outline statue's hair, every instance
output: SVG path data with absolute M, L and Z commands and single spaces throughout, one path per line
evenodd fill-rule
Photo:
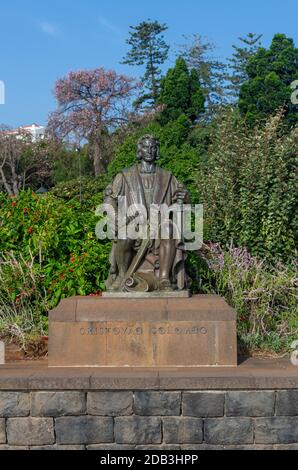
M 157 149 L 157 154 L 156 159 L 159 159 L 160 155 L 160 147 L 159 140 L 152 135 L 150 134 L 146 134 L 139 139 L 137 146 L 137 158 L 139 158 L 140 151 L 143 145 L 143 142 L 147 140 L 150 140 L 155 142 Z

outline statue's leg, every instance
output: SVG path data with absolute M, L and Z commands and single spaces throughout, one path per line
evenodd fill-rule
M 167 233 L 168 239 L 161 239 L 160 242 L 159 260 L 160 266 L 160 289 L 171 289 L 170 275 L 172 268 L 175 256 L 176 250 L 176 242 L 173 238 L 173 227 L 171 222 L 168 227 Z
M 133 257 L 133 245 L 134 241 L 129 239 L 125 239 L 127 240 L 117 240 L 115 251 L 115 257 L 118 269 L 118 273 L 120 278 L 124 278 L 123 277 L 126 273 L 129 267 Z

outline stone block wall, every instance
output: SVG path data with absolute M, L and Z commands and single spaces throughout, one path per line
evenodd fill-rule
M 102 450 L 119 449 L 155 449 L 173 450 L 236 449 L 298 449 L 298 390 L 288 390 L 178 391 L 149 390 L 141 391 L 119 390 L 97 391 L 0 391 L 0 450 L 21 449 L 98 449 Z

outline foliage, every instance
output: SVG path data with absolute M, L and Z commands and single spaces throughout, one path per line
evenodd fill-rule
M 219 105 L 225 103 L 225 91 L 226 69 L 226 64 L 221 61 L 214 56 L 215 45 L 205 38 L 198 34 L 195 34 L 190 37 L 184 37 L 188 42 L 180 46 L 179 55 L 184 58 L 187 65 L 190 70 L 194 69 L 197 72 L 204 96 L 206 100 L 207 114 L 209 116 L 213 114 Z
M 107 187 L 109 180 L 106 175 L 100 175 L 100 176 L 91 178 L 87 177 L 77 178 L 68 181 L 62 182 L 58 184 L 51 189 L 51 194 L 66 201 L 70 201 L 73 199 L 80 202 L 80 203 L 84 209 L 91 209 L 102 202 L 103 198 L 103 190 Z
M 37 340 L 47 332 L 47 318 L 48 302 L 46 290 L 43 286 L 44 278 L 40 265 L 34 262 L 34 258 L 30 254 L 26 261 L 21 254 L 18 258 L 12 253 L 8 253 L 2 256 L 0 266 L 0 337 L 7 337 L 16 341 L 25 349 L 30 341 Z
M 21 129 L 14 131 L 3 125 L 0 129 L 0 190 L 4 190 L 10 195 L 19 193 L 20 189 L 26 188 L 30 185 L 41 184 L 39 183 L 49 177 L 50 171 L 49 159 L 45 150 L 46 145 L 45 142 L 39 142 L 33 143 L 31 135 L 27 132 Z
M 88 148 L 86 144 L 80 151 L 77 150 L 69 149 L 64 145 L 55 145 L 55 148 L 49 149 L 49 156 L 51 167 L 51 180 L 49 186 L 52 186 L 58 183 L 72 180 L 80 176 L 93 176 L 92 161 L 88 154 Z
M 109 129 L 117 127 L 128 120 L 130 98 L 140 85 L 133 79 L 124 75 L 120 75 L 113 71 L 107 71 L 102 68 L 91 70 L 83 70 L 68 73 L 66 77 L 57 80 L 54 93 L 59 108 L 51 114 L 48 125 L 48 133 L 61 139 L 72 138 L 78 143 L 86 138 L 93 149 L 94 170 L 96 175 L 105 170 L 106 164 L 104 149 Z
M 271 260 L 279 258 L 285 260 L 295 256 L 296 238 L 298 224 L 297 213 L 297 194 L 296 190 L 297 180 L 297 129 L 289 133 L 283 133 L 283 117 L 281 112 L 267 122 L 265 127 L 251 129 L 245 126 L 235 111 L 224 114 L 219 120 L 213 131 L 208 160 L 202 167 L 198 183 L 201 200 L 205 205 L 205 238 L 224 243 L 232 239 L 239 246 L 246 246 L 252 254 Z
M 249 78 L 247 71 L 247 66 L 251 58 L 255 56 L 258 50 L 261 46 L 261 42 L 262 34 L 249 33 L 244 37 L 239 37 L 240 45 L 234 45 L 232 46 L 234 50 L 232 57 L 227 59 L 228 61 L 230 72 L 227 78 L 228 82 L 227 89 L 231 98 L 236 101 L 239 97 L 239 93 L 242 86 Z
M 125 64 L 136 66 L 145 65 L 145 72 L 142 81 L 147 88 L 148 92 L 141 95 L 135 103 L 136 107 L 141 106 L 144 102 L 148 101 L 149 105 L 156 104 L 159 93 L 159 85 L 161 73 L 160 67 L 167 59 L 169 47 L 164 40 L 162 33 L 167 30 L 167 26 L 156 21 L 147 20 L 140 23 L 139 25 L 130 27 L 129 37 L 126 42 L 131 48 L 122 62 Z
M 158 103 L 163 106 L 159 119 L 159 120 L 163 125 L 175 120 L 182 114 L 186 116 L 193 122 L 197 119 L 200 114 L 204 112 L 204 102 L 205 100 L 203 92 L 201 88 L 198 74 L 195 69 L 188 70 L 185 60 L 180 56 L 176 61 L 174 68 L 170 68 L 165 76 L 161 81 L 161 88 Z
M 206 292 L 213 292 L 225 297 L 228 303 L 236 309 L 238 320 L 237 325 L 240 348 L 244 352 L 257 350 L 283 352 L 290 349 L 291 342 L 298 337 L 298 310 L 297 306 L 298 294 L 297 259 L 287 265 L 279 263 L 274 267 L 259 259 L 250 255 L 247 249 L 228 246 L 224 249 L 218 244 L 209 243 L 201 253 L 201 258 L 205 261 L 197 263 L 198 275 L 201 279 L 201 291 Z
M 214 131 L 215 124 L 215 120 L 211 120 L 210 122 L 201 122 L 192 127 L 187 137 L 187 141 L 192 148 L 195 149 L 200 157 L 201 161 L 206 163 L 208 160 L 208 156 L 209 146 L 211 145 Z
M 51 308 L 55 306 L 61 298 L 68 297 L 74 295 L 86 295 L 104 288 L 104 280 L 107 274 L 109 247 L 110 243 L 100 242 L 95 237 L 95 226 L 98 219 L 95 215 L 96 201 L 90 201 L 88 206 L 82 207 L 78 201 L 74 199 L 66 200 L 60 199 L 49 193 L 41 197 L 36 195 L 30 191 L 22 191 L 17 198 L 6 197 L 3 193 L 0 193 L 0 254 L 12 253 L 19 261 L 21 257 L 26 261 L 34 259 L 33 269 L 38 271 L 39 275 L 43 277 L 42 288 L 46 290 L 48 306 Z M 14 294 L 19 296 L 21 287 L 16 284 Z M 98 202 L 103 197 L 99 195 Z
M 296 125 L 298 117 L 297 110 L 290 100 L 292 91 L 290 86 L 293 81 L 298 78 L 297 63 L 298 65 L 298 48 L 295 47 L 294 41 L 282 34 L 276 34 L 273 39 L 269 49 L 259 48 L 258 52 L 249 59 L 246 70 L 249 79 L 241 87 L 239 99 L 239 108 L 242 114 L 250 123 L 254 124 L 256 120 L 260 120 L 265 118 L 277 111 L 280 107 L 285 106 L 287 123 Z

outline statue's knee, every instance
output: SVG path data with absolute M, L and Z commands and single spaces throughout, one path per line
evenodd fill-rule
M 117 249 L 122 250 L 126 250 L 130 249 L 133 245 L 133 240 L 127 239 L 123 240 L 117 240 Z

